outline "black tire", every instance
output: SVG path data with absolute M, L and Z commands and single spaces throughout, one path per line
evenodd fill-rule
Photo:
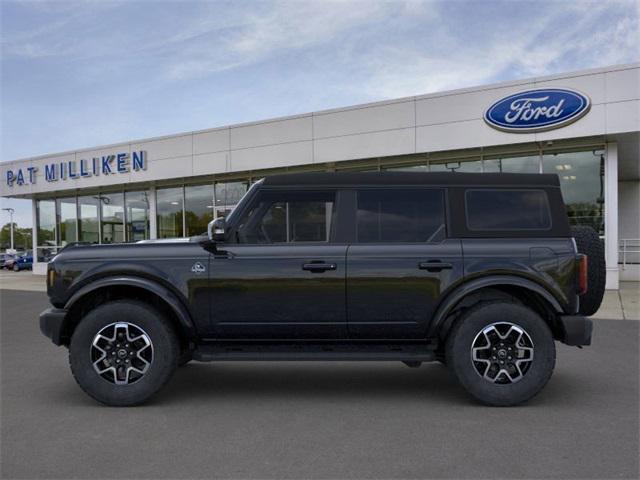
M 168 382 L 177 367 L 180 351 L 177 337 L 171 324 L 161 313 L 145 303 L 128 300 L 121 300 L 104 304 L 89 312 L 80 322 L 73 333 L 69 349 L 69 361 L 72 373 L 79 386 L 89 395 L 98 401 L 110 406 L 131 406 L 141 404 L 147 400 Z M 92 343 L 97 334 L 113 323 L 127 323 L 143 331 L 148 337 L 152 345 L 152 360 L 145 373 L 133 383 L 117 385 L 101 375 L 93 368 Z
M 14 264 L 13 267 L 13 271 L 15 272 L 19 272 L 20 270 L 19 266 L 16 264 Z
M 481 303 L 471 308 L 460 317 L 447 338 L 445 346 L 447 365 L 454 376 L 465 389 L 476 399 L 485 405 L 494 406 L 513 406 L 527 401 L 541 391 L 551 377 L 555 364 L 555 343 L 549 327 L 541 317 L 531 310 L 523 306 L 500 301 Z M 485 364 L 472 361 L 472 346 L 483 330 L 498 323 L 500 329 L 508 329 L 510 324 L 525 331 L 532 343 L 532 360 L 522 366 L 524 373 L 519 379 L 512 383 L 493 383 L 483 377 L 476 368 L 482 368 Z M 499 374 L 495 378 L 507 380 L 506 376 Z M 501 369 L 497 363 L 494 368 Z M 517 337 L 516 330 L 512 330 Z
M 606 264 L 603 243 L 594 229 L 588 226 L 575 226 L 571 228 L 571 233 L 575 240 L 578 252 L 587 255 L 588 259 L 587 282 L 587 292 L 580 297 L 580 305 L 579 312 L 583 315 L 589 316 L 595 314 L 600 307 L 605 292 L 606 274 Z

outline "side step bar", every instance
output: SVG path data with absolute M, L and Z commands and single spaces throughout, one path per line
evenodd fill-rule
M 391 361 L 414 362 L 427 362 L 437 360 L 433 345 L 425 343 L 371 344 L 373 343 L 362 344 L 358 343 L 344 344 L 337 343 L 329 344 L 275 343 L 277 344 L 253 343 L 220 342 L 211 344 L 199 345 L 193 353 L 193 360 L 205 362 L 220 361 Z

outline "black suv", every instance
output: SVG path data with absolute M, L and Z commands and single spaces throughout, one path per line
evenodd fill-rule
M 528 400 L 542 389 L 555 369 L 555 340 L 577 346 L 590 345 L 592 324 L 586 317 L 599 308 L 604 288 L 603 247 L 593 229 L 570 229 L 556 175 L 381 172 L 377 173 L 322 173 L 275 175 L 255 183 L 228 217 L 210 222 L 208 234 L 188 239 L 116 245 L 76 245 L 65 248 L 48 265 L 47 291 L 53 307 L 40 314 L 40 330 L 56 344 L 68 346 L 72 373 L 83 390 L 108 405 L 133 405 L 145 401 L 169 380 L 176 367 L 189 361 L 270 360 L 313 360 L 400 361 L 412 368 L 430 360 L 444 362 L 466 390 L 477 399 L 488 405 L 513 405 Z

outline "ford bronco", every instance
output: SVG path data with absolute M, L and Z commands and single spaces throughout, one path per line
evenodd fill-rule
M 124 406 L 142 403 L 167 383 L 178 366 L 189 361 L 306 360 L 400 361 L 413 368 L 430 361 L 441 361 L 470 395 L 486 405 L 505 406 L 523 403 L 538 393 L 550 379 L 556 361 L 555 341 L 579 347 L 591 344 L 592 322 L 586 317 L 598 310 L 604 290 L 604 249 L 595 231 L 587 227 L 570 228 L 556 175 L 377 172 L 369 173 L 319 173 L 274 175 L 254 184 L 227 218 L 213 219 L 206 234 L 188 239 L 128 244 L 66 246 L 48 265 L 47 286 L 52 307 L 40 314 L 40 329 L 57 345 L 68 346 L 71 371 L 83 391 L 107 405 Z

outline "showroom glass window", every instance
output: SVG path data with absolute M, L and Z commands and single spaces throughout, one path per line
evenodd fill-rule
M 165 188 L 156 190 L 157 208 L 157 220 L 158 238 L 176 238 L 184 236 L 183 223 L 183 187 L 176 187 L 174 188 Z
M 124 236 L 124 193 L 113 193 L 111 194 L 104 194 L 100 196 L 101 212 L 101 229 L 102 243 L 108 244 L 111 243 L 122 243 L 125 241 Z
M 413 172 L 429 172 L 429 167 L 425 164 L 421 164 L 419 165 L 411 165 L 383 167 L 383 170 L 388 171 Z
M 331 191 L 320 191 L 316 192 L 263 192 L 248 210 L 239 224 L 237 235 L 238 243 L 261 244 L 316 242 L 326 242 L 330 239 L 332 222 L 334 216 L 335 192 Z
M 544 173 L 554 173 L 558 175 L 565 204 L 570 224 L 590 226 L 604 236 L 604 161 L 599 154 L 595 154 L 591 151 L 583 152 L 548 154 L 543 155 L 543 167 Z
M 457 172 L 478 173 L 482 172 L 482 161 L 478 158 L 472 159 L 451 160 L 443 161 L 431 161 L 427 164 L 396 166 L 382 166 L 383 170 L 388 171 L 421 172 Z
M 99 197 L 97 196 L 84 196 L 78 197 L 78 238 L 80 242 L 99 243 L 100 239 L 99 232 Z
M 56 235 L 56 205 L 54 200 L 39 200 L 37 203 L 37 245 L 42 247 L 49 246 L 57 246 Z
M 66 198 L 60 198 L 56 199 L 58 220 L 57 225 L 59 233 L 59 245 L 64 246 L 70 243 L 77 241 L 77 206 L 75 197 L 70 197 Z
M 213 212 L 214 188 L 212 184 L 185 186 L 185 212 L 186 236 L 190 237 L 206 233 L 208 224 L 213 218 Z
M 451 160 L 445 162 L 443 161 L 434 161 L 430 162 L 429 167 L 431 172 L 454 172 L 477 173 L 482 173 L 482 163 L 480 159 L 470 159 L 466 160 L 453 161 Z
M 235 182 L 217 183 L 215 185 L 215 210 L 214 214 L 216 218 L 228 216 L 235 206 L 245 194 L 248 188 L 248 182 L 244 181 Z
M 539 155 L 531 155 L 529 156 L 498 158 L 490 158 L 484 160 L 484 172 L 487 173 L 497 172 L 506 173 L 540 173 L 540 159 Z
M 357 241 L 361 243 L 391 243 L 396 242 L 405 243 L 409 242 L 414 243 L 436 242 L 442 240 L 445 234 L 445 224 L 444 197 L 441 189 L 374 189 L 358 191 L 357 204 Z
M 145 191 L 129 191 L 125 193 L 125 218 L 126 222 L 125 226 L 127 242 L 134 242 L 150 238 L 150 219 L 149 196 L 149 192 Z

